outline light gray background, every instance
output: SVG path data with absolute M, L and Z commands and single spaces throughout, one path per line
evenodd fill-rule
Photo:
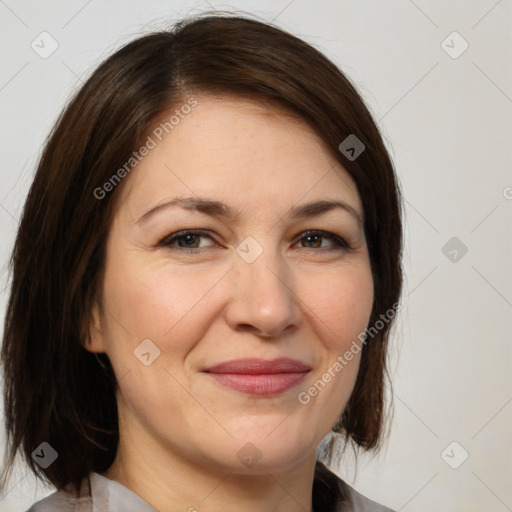
M 42 143 L 70 94 L 103 58 L 124 43 L 149 30 L 163 27 L 180 17 L 212 8 L 244 10 L 276 23 L 320 48 L 339 65 L 358 86 L 380 124 L 396 164 L 406 200 L 406 286 L 403 309 L 396 329 L 392 349 L 395 414 L 388 446 L 377 458 L 362 457 L 356 477 L 349 457 L 336 471 L 362 493 L 399 511 L 512 511 L 512 398 L 511 309 L 512 305 L 511 254 L 512 177 L 511 173 L 512 111 L 511 34 L 512 6 L 511 0 L 453 1 L 400 0 L 392 1 L 237 1 L 229 4 L 183 1 L 30 1 L 0 0 L 0 38 L 1 48 L 0 89 L 2 156 L 0 170 L 0 258 L 2 265 L 1 314 L 7 301 L 5 265 Z M 32 481 L 20 467 L 5 496 L 0 496 L 0 511 L 23 510 L 51 491 Z M 43 30 L 49 32 L 60 46 L 51 56 L 44 60 L 30 46 Z M 465 256 L 456 246 L 441 250 L 455 236 L 469 249 Z M 465 42 L 456 35 L 446 38 L 455 30 L 470 46 L 458 58 Z M 460 462 L 466 451 L 470 457 L 456 469 L 449 467 Z M 444 451 L 454 440 L 459 444 Z

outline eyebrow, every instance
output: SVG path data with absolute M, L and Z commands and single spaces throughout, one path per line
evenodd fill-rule
M 177 197 L 155 206 L 142 215 L 134 224 L 143 224 L 151 217 L 162 210 L 177 206 L 187 210 L 196 211 L 214 217 L 218 217 L 233 220 L 239 217 L 240 213 L 234 210 L 226 204 L 218 201 L 200 197 Z M 344 201 L 336 200 L 318 200 L 295 207 L 288 213 L 288 217 L 292 220 L 298 220 L 319 215 L 337 208 L 340 208 L 349 213 L 362 227 L 363 221 L 361 214 L 353 207 Z

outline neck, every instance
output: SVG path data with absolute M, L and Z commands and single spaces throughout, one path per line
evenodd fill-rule
M 222 466 L 202 459 L 194 461 L 180 453 L 165 450 L 153 440 L 148 438 L 142 443 L 138 435 L 133 437 L 140 442 L 132 443 L 130 433 L 125 431 L 125 436 L 120 439 L 115 461 L 103 476 L 118 482 L 134 492 L 160 512 L 174 512 L 178 510 L 192 512 L 269 512 L 312 512 L 312 491 L 316 458 L 316 449 L 307 455 L 296 465 L 282 470 L 266 469 L 242 473 L 233 468 Z

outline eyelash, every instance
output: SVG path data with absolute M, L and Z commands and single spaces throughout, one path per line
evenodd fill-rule
M 213 238 L 207 233 L 203 231 L 193 230 L 185 230 L 166 236 L 158 242 L 157 246 L 180 252 L 187 254 L 195 254 L 202 250 L 211 248 L 210 246 L 205 248 L 194 248 L 172 247 L 171 244 L 184 237 L 187 235 L 205 236 L 213 240 Z M 301 234 L 299 241 L 311 236 L 321 236 L 333 242 L 334 246 L 330 247 L 317 248 L 320 252 L 338 250 L 343 250 L 347 251 L 351 249 L 348 243 L 342 238 L 330 232 L 319 230 L 307 230 Z M 309 248 L 301 248 L 305 250 Z

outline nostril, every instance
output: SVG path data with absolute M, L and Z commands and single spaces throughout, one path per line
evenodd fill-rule
M 257 336 L 262 338 L 269 339 L 274 337 L 274 335 L 265 333 L 260 331 L 259 329 L 254 326 L 250 324 L 239 324 L 238 329 L 239 330 L 243 332 L 251 332 L 255 334 Z

